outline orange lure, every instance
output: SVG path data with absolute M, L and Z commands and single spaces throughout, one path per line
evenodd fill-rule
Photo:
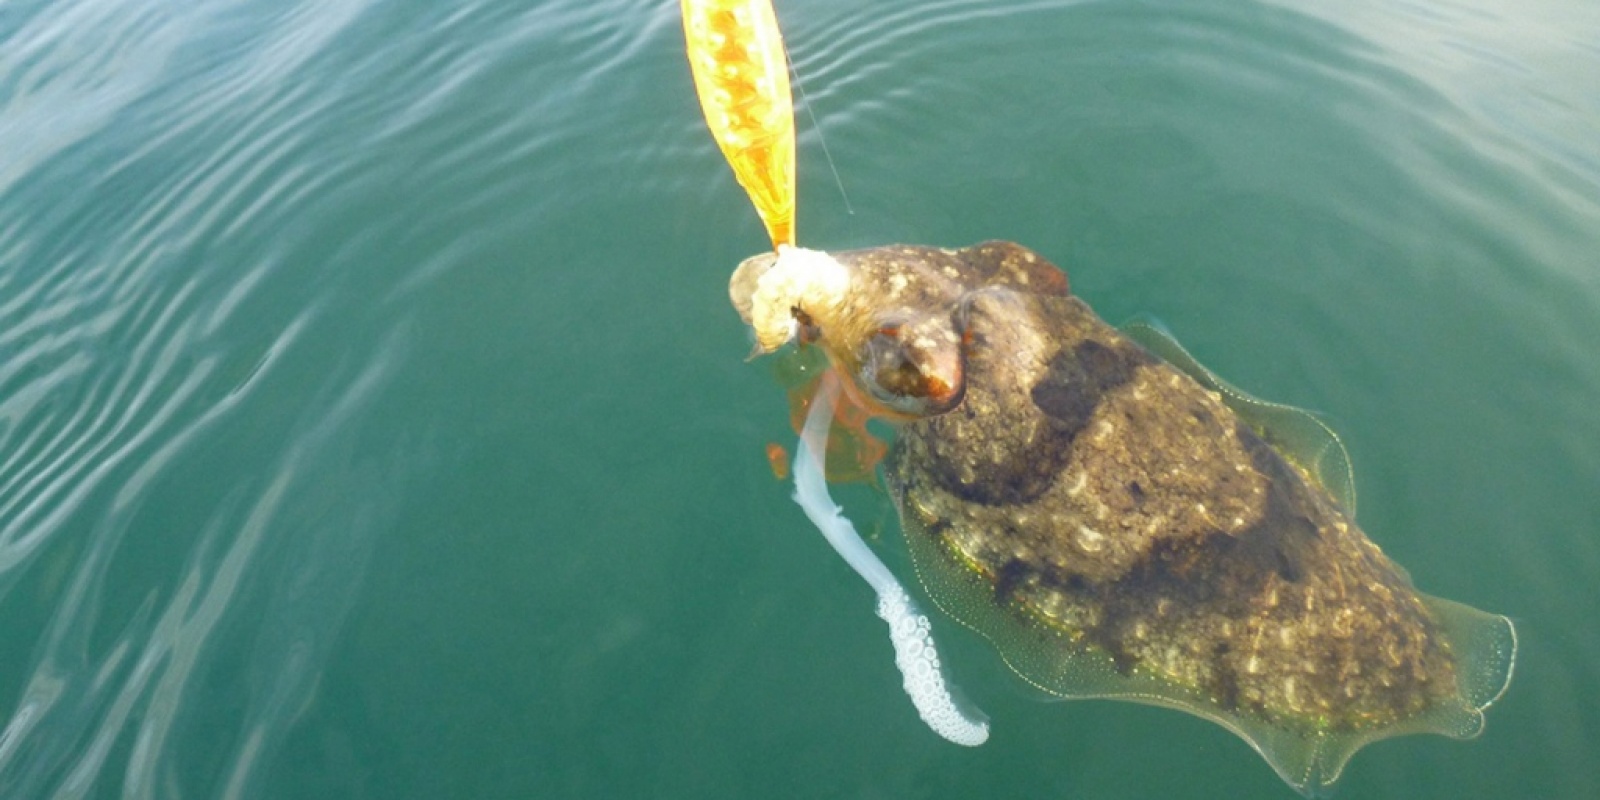
M 697 92 L 709 128 L 764 223 L 775 248 L 795 244 L 795 131 L 787 62 L 771 0 L 682 0 L 682 13 L 689 59 Z
M 710 131 L 762 219 L 775 249 L 795 245 L 796 171 L 795 129 L 787 59 L 771 0 L 680 0 L 688 55 L 701 106 Z M 876 464 L 883 458 L 887 447 L 865 428 L 872 413 L 846 395 L 839 400 L 827 449 L 828 479 L 872 482 Z M 799 433 L 819 381 L 815 379 L 789 391 L 793 428 Z M 766 454 L 775 474 L 782 478 L 787 474 L 787 452 L 772 444 Z

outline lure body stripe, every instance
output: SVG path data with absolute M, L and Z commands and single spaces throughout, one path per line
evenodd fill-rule
M 764 223 L 775 248 L 795 243 L 795 133 L 787 61 L 771 0 L 681 0 L 688 56 L 697 92 L 709 128 Z

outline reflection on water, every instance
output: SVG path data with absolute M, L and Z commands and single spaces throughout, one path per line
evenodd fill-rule
M 329 46 L 359 8 L 264 9 L 211 7 L 192 11 L 100 2 L 43 6 L 5 30 L 6 125 L 5 202 L 0 230 L 4 324 L 0 337 L 0 580 L 13 648 L 6 667 L 16 705 L 0 741 L 0 782 L 12 796 L 78 795 L 118 784 L 130 796 L 165 796 L 184 786 L 245 786 L 309 697 L 379 530 L 392 519 L 402 445 L 380 458 L 354 442 L 404 351 L 404 325 L 369 330 L 335 351 L 338 278 L 315 290 L 297 286 L 351 258 L 306 259 L 300 239 L 317 234 L 310 221 L 333 215 L 330 179 L 344 166 L 309 164 L 308 124 L 338 98 L 293 91 L 295 71 Z M 241 628 L 240 614 L 260 615 L 267 623 Z M 224 714 L 209 698 L 233 694 Z M 218 723 L 238 732 L 215 737 Z
M 642 0 L 449 3 L 25 0 L 0 8 L 0 627 L 0 795 L 17 796 L 951 795 L 1198 796 L 1207 784 L 1278 797 L 1275 779 L 1231 739 L 1117 706 L 1035 704 L 975 645 L 952 632 L 951 661 L 998 726 L 986 747 L 954 757 L 907 715 L 873 619 L 766 471 L 761 445 L 786 437 L 781 393 L 751 366 L 723 293 L 728 271 L 764 239 L 697 118 L 674 4 Z M 1067 265 L 1074 287 L 1110 319 L 1156 312 L 1205 360 L 1252 392 L 1333 415 L 1362 475 L 1363 524 L 1427 591 L 1514 614 L 1526 634 L 1518 681 L 1479 742 L 1374 746 L 1344 778 L 1361 796 L 1594 796 L 1600 775 L 1587 758 L 1600 712 L 1579 690 L 1600 680 L 1595 526 L 1600 445 L 1591 399 L 1600 391 L 1600 246 L 1600 13 L 1581 1 L 1325 2 L 779 2 L 789 43 L 855 211 L 847 214 L 802 113 L 800 232 L 813 247 L 1016 239 Z M 879 497 L 863 490 L 851 504 L 891 566 L 907 564 Z

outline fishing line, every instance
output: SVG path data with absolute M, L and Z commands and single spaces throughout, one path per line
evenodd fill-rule
M 826 141 L 825 136 L 810 101 L 797 65 L 788 50 L 787 44 L 783 43 L 785 54 L 789 67 L 807 114 L 818 134 L 818 138 L 842 199 L 848 215 L 853 216 L 854 212 L 841 178 Z

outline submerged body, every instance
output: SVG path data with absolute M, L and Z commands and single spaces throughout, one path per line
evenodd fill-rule
M 1237 395 L 1203 371 L 1179 369 L 1104 322 L 1070 292 L 1065 275 L 1025 247 L 988 243 L 961 250 L 898 246 L 834 254 L 830 265 L 797 267 L 770 256 L 749 259 L 734 277 L 734 301 L 768 350 L 787 335 L 821 345 L 854 389 L 853 400 L 902 423 L 884 469 L 920 576 L 939 606 L 989 637 L 1014 669 L 1037 686 L 1067 697 L 1119 697 L 1176 707 L 1217 721 L 1250 741 L 1298 789 L 1311 792 L 1332 782 L 1353 750 L 1374 739 L 1422 730 L 1467 737 L 1481 729 L 1481 712 L 1508 682 L 1515 637 L 1507 620 L 1426 596 L 1355 526 L 1347 481 L 1329 480 L 1312 451 L 1295 452 Z
M 1126 338 L 1072 296 L 984 292 L 967 305 L 966 394 L 960 410 L 905 425 L 889 460 L 886 479 L 901 508 L 924 536 L 991 582 L 997 602 L 1015 607 L 1041 626 L 1106 650 L 1121 670 L 1147 669 L 1207 692 L 1226 708 L 1240 708 L 1270 718 L 1315 716 L 1333 727 L 1391 724 L 1455 693 L 1454 667 L 1434 623 L 1402 572 L 1370 542 L 1325 492 L 1318 492 L 1225 405 L 1219 397 Z

